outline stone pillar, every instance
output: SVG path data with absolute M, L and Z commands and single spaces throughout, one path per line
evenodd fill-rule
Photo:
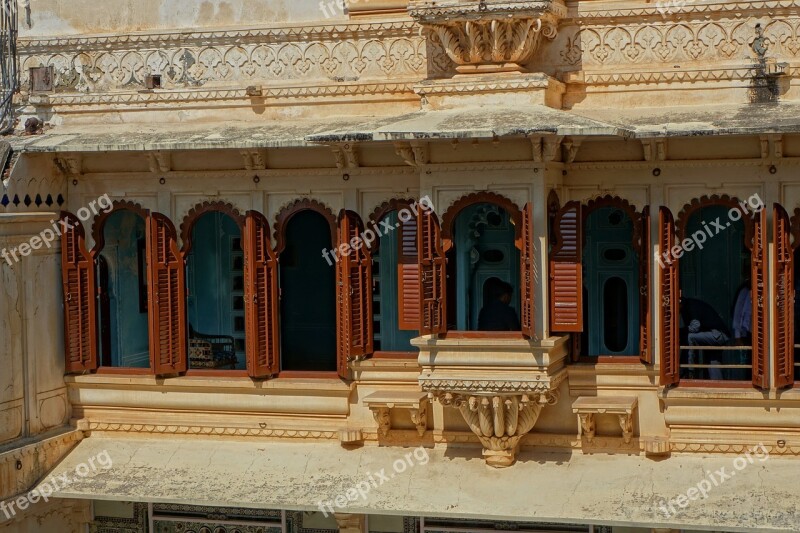
M 366 524 L 366 515 L 360 514 L 338 513 L 334 513 L 334 516 L 339 528 L 340 533 L 367 533 Z

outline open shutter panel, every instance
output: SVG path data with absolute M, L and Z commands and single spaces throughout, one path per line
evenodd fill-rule
M 582 248 L 582 207 L 579 201 L 570 201 L 562 208 L 556 220 L 555 234 L 558 241 L 551 252 L 550 261 L 550 329 L 554 332 L 583 332 Z
M 790 218 L 784 208 L 778 204 L 774 204 L 773 225 L 775 249 L 774 257 L 775 267 L 775 289 L 776 293 L 774 302 L 776 351 L 775 388 L 780 388 L 794 385 L 794 281 L 793 258 L 794 252 L 790 237 Z
M 529 202 L 522 211 L 521 232 L 521 316 L 521 323 L 522 333 L 529 338 L 535 337 L 536 330 L 535 325 L 535 296 L 536 288 L 535 269 L 533 221 L 532 206 Z
M 418 244 L 420 280 L 420 334 L 442 334 L 447 331 L 446 316 L 446 261 L 442 248 L 439 223 L 436 214 L 431 210 L 420 206 L 418 217 Z
M 661 385 L 665 386 L 675 384 L 679 382 L 680 343 L 678 327 L 679 321 L 679 298 L 678 259 L 670 256 L 671 262 L 664 259 L 660 269 L 661 313 L 660 333 L 661 341 L 661 359 L 660 363 Z M 672 249 L 675 241 L 675 226 L 673 216 L 668 208 L 661 206 L 659 213 L 659 251 L 662 255 Z
M 652 270 L 652 250 L 650 234 L 650 209 L 647 205 L 643 210 L 641 216 L 641 243 L 639 257 L 639 311 L 640 333 L 640 359 L 647 364 L 653 364 L 650 295 L 650 277 Z
M 151 362 L 153 370 L 156 375 L 183 373 L 188 369 L 186 324 L 185 271 L 181 254 L 178 248 L 175 228 L 167 216 L 153 212 L 147 222 L 149 291 L 150 342 Z
M 338 370 L 341 377 L 348 378 L 348 362 L 372 354 L 372 315 L 371 258 L 362 238 L 363 225 L 358 215 L 351 211 L 343 211 L 339 218 L 339 245 L 347 243 L 355 243 L 359 246 L 351 246 L 349 254 L 343 254 L 337 263 L 338 297 Z
M 751 267 L 752 299 L 752 347 L 753 353 L 752 357 L 753 369 L 752 376 L 754 386 L 764 389 L 769 387 L 768 366 L 769 353 L 767 346 L 767 301 L 766 286 L 768 273 L 767 268 L 766 248 L 767 238 L 767 210 L 763 209 L 754 215 L 753 241 Z
M 406 220 L 399 220 L 398 259 L 398 304 L 399 330 L 419 330 L 420 320 L 420 269 L 418 259 L 417 236 L 417 220 L 415 216 L 411 216 Z
M 245 308 L 247 364 L 249 375 L 254 378 L 268 377 L 279 372 L 279 302 L 278 296 L 277 260 L 271 247 L 269 225 L 267 220 L 260 212 L 248 211 L 245 224 Z
M 61 236 L 62 250 L 62 275 L 64 306 L 65 336 L 65 364 L 67 373 L 81 373 L 96 370 L 98 364 L 96 342 L 95 272 L 92 259 L 86 248 L 85 239 L 85 231 L 78 218 L 74 214 L 63 212 L 64 228 Z

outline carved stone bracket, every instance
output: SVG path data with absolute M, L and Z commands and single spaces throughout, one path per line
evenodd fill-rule
M 357 168 L 360 167 L 358 151 L 354 145 L 350 143 L 344 143 L 342 144 L 336 144 L 331 146 L 336 162 L 337 168 L 341 170 Z
M 409 142 L 399 142 L 395 143 L 396 153 L 403 159 L 405 163 L 413 167 L 417 167 L 425 165 L 429 162 L 429 154 L 427 142 L 415 141 Z
M 377 424 L 380 435 L 386 437 L 391 429 L 390 409 L 404 409 L 409 411 L 410 417 L 415 426 L 420 437 L 422 437 L 427 429 L 428 409 L 428 398 L 425 393 L 412 391 L 388 391 L 374 393 L 364 398 L 363 404 L 370 409 Z
M 443 405 L 457 408 L 473 432 L 477 435 L 484 447 L 483 454 L 488 465 L 496 467 L 507 467 L 514 463 L 521 438 L 533 428 L 544 405 L 554 405 L 559 397 L 558 391 L 548 391 L 543 393 L 521 394 L 476 395 L 445 392 L 432 393 Z
M 573 413 L 577 415 L 581 431 L 587 442 L 591 444 L 595 438 L 596 430 L 595 415 L 600 414 L 617 415 L 622 432 L 624 444 L 629 444 L 633 437 L 633 416 L 638 404 L 638 397 L 632 396 L 630 397 L 578 397 L 573 404 Z
M 524 65 L 533 59 L 543 38 L 551 40 L 557 36 L 558 20 L 566 14 L 563 3 L 547 0 L 532 1 L 522 0 L 483 0 L 479 3 L 472 0 L 412 0 L 408 9 L 411 16 L 440 41 L 447 55 L 455 65 L 457 71 L 463 73 L 525 71 Z

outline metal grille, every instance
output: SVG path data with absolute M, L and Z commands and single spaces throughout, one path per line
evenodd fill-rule
M 14 125 L 13 108 L 13 97 L 19 86 L 17 58 L 18 15 L 17 0 L 0 0 L 2 7 L 0 11 L 0 73 L 2 84 L 2 99 L 0 103 L 0 111 L 3 115 L 0 119 L 0 133 L 6 133 L 13 129 Z

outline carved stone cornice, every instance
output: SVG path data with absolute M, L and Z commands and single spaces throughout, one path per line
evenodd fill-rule
M 442 1 L 412 0 L 408 10 L 410 15 L 433 34 L 443 46 L 446 54 L 455 65 L 458 72 L 487 72 L 526 71 L 525 65 L 533 59 L 539 47 L 542 37 L 552 40 L 557 36 L 558 21 L 566 14 L 566 8 L 561 2 L 549 0 L 480 0 L 448 0 Z

